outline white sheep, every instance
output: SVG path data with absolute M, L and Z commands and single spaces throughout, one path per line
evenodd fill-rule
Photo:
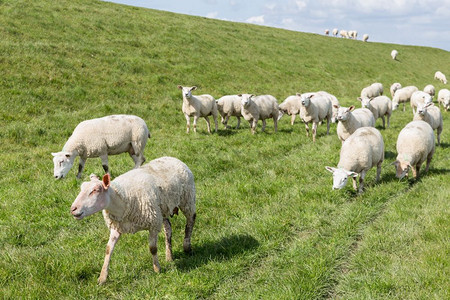
M 439 108 L 435 106 L 431 101 L 427 103 L 419 103 L 413 120 L 422 120 L 426 122 L 431 126 L 433 130 L 436 130 L 437 134 L 437 142 L 440 146 L 440 136 L 443 129 L 443 120 L 441 112 Z
M 337 115 L 338 109 L 334 107 L 340 105 L 338 99 L 333 95 L 325 91 L 319 91 L 316 93 L 327 98 L 331 101 L 332 105 L 332 116 L 331 120 L 333 124 L 334 123 L 337 121 Z
M 312 132 L 313 142 L 315 142 L 317 127 L 319 123 L 326 119 L 327 121 L 327 135 L 329 134 L 330 124 L 331 119 L 333 114 L 331 101 L 328 97 L 324 97 L 324 96 L 317 93 L 310 93 L 304 94 L 296 93 L 301 99 L 301 105 L 300 116 L 305 125 L 306 132 L 306 136 L 309 136 L 309 128 L 308 123 L 312 122 Z
M 423 162 L 426 161 L 426 167 L 425 172 L 427 172 L 435 150 L 435 146 L 433 130 L 429 124 L 424 121 L 417 120 L 409 123 L 401 130 L 398 136 L 396 147 L 398 154 L 395 162 L 391 163 L 396 167 L 396 177 L 401 179 L 408 175 L 409 170 L 411 169 L 414 178 L 418 178 L 420 169 Z
M 357 35 L 358 35 L 357 31 L 353 30 L 351 31 L 349 31 L 348 34 L 349 38 L 355 39 L 355 40 L 357 39 Z
M 264 95 L 256 96 L 252 94 L 240 94 L 239 97 L 241 97 L 241 113 L 245 120 L 249 121 L 251 128 L 252 134 L 255 134 L 258 120 L 262 120 L 262 131 L 264 131 L 266 126 L 266 119 L 272 118 L 274 122 L 274 131 L 277 132 L 277 124 L 279 113 L 279 107 L 276 98 L 270 95 Z
M 185 116 L 187 123 L 187 134 L 190 130 L 190 117 L 194 117 L 193 122 L 194 132 L 196 132 L 196 127 L 198 118 L 202 117 L 206 119 L 207 125 L 208 133 L 211 133 L 211 128 L 209 118 L 210 115 L 212 115 L 215 123 L 215 133 L 218 129 L 217 114 L 218 114 L 217 107 L 215 100 L 212 96 L 208 94 L 200 95 L 192 95 L 192 91 L 197 89 L 197 86 L 189 87 L 185 87 L 178 85 L 177 87 L 182 90 L 183 100 L 182 111 Z
M 450 109 L 450 90 L 446 89 L 441 89 L 438 94 L 438 100 L 439 106 L 443 105 L 446 112 L 447 111 Z
M 359 128 L 364 127 L 375 127 L 375 121 L 374 116 L 370 110 L 366 108 L 355 109 L 353 105 L 349 107 L 338 107 L 338 114 L 337 118 L 338 122 L 337 129 L 337 134 L 342 143 L 347 139 Z
M 374 83 L 366 87 L 361 90 L 361 98 L 373 98 L 379 96 L 383 94 L 383 87 L 381 83 Z
M 221 121 L 225 128 L 228 128 L 227 124 L 230 117 L 234 115 L 237 119 L 237 124 L 236 128 L 239 128 L 242 115 L 241 112 L 241 98 L 237 95 L 226 95 L 216 100 L 216 103 L 218 111 L 221 116 Z
M 397 90 L 394 95 L 393 99 L 392 100 L 393 110 L 397 109 L 400 103 L 403 103 L 403 111 L 405 111 L 405 103 L 409 101 L 412 95 L 415 91 L 418 91 L 418 88 L 414 86 L 408 86 Z
M 347 30 L 340 30 L 340 31 L 339 33 L 342 38 L 349 38 Z
M 393 98 L 395 94 L 395 93 L 397 90 L 402 88 L 402 85 L 400 83 L 396 82 L 397 83 L 393 83 L 390 88 L 391 97 Z
M 325 35 L 329 35 L 329 31 L 330 33 L 329 29 L 325 29 Z
M 447 84 L 447 80 L 445 75 L 442 72 L 438 71 L 437 71 L 434 76 L 434 79 L 438 80 L 445 84 Z
M 333 36 L 337 37 L 338 35 L 338 29 L 336 28 L 334 28 L 332 32 Z
M 54 171 L 54 178 L 60 179 L 66 176 L 73 165 L 76 157 L 80 156 L 77 178 L 81 178 L 82 173 L 87 158 L 91 158 L 100 157 L 105 172 L 109 173 L 108 159 L 108 155 L 115 155 L 128 152 L 135 163 L 135 168 L 137 168 L 145 162 L 144 151 L 147 141 L 150 136 L 148 128 L 144 120 L 134 115 L 112 115 L 104 117 L 88 120 L 82 122 L 77 125 L 72 134 L 65 144 L 61 152 L 53 153 Z
M 185 252 L 191 252 L 191 236 L 196 217 L 195 190 L 194 176 L 187 166 L 178 159 L 170 157 L 164 157 L 154 160 L 143 166 L 125 173 L 112 181 L 107 173 L 102 180 L 92 174 L 91 180 L 82 184 L 80 192 L 71 206 L 71 213 L 78 221 L 103 209 L 103 215 L 107 226 L 110 230 L 110 236 L 107 244 L 104 262 L 98 281 L 99 284 L 103 284 L 107 278 L 110 259 L 119 237 L 124 233 L 133 233 L 143 230 L 148 230 L 150 250 L 153 258 L 153 267 L 155 272 L 160 272 L 160 267 L 157 255 L 157 244 L 158 234 L 161 230 L 161 226 L 164 225 L 166 248 L 166 260 L 172 261 L 172 245 L 171 241 L 172 231 L 169 218 L 181 210 L 186 218 L 185 234 L 183 246 Z
M 376 183 L 380 180 L 381 170 L 381 166 L 385 156 L 383 138 L 379 131 L 372 127 L 363 127 L 357 129 L 342 145 L 340 153 L 340 159 L 337 168 L 327 166 L 326 169 L 332 173 L 333 173 L 333 189 L 341 189 L 346 185 L 349 175 L 352 179 L 354 189 L 357 190 L 356 177 L 360 175 L 358 192 L 362 194 L 364 187 L 364 179 L 368 170 L 377 165 Z
M 291 116 L 291 120 L 290 124 L 293 125 L 296 117 L 296 115 L 300 114 L 300 112 L 301 104 L 300 106 L 301 97 L 297 96 L 298 95 L 294 95 L 286 98 L 279 106 L 280 113 L 279 114 L 278 120 L 280 120 L 284 114 L 290 115 Z
M 425 86 L 423 90 L 423 91 L 427 93 L 432 97 L 436 96 L 435 95 L 435 87 L 433 85 L 429 84 L 430 85 Z
M 369 37 L 369 35 L 368 34 L 364 34 L 363 37 L 363 41 L 366 42 L 368 41 Z
M 386 96 L 379 96 L 372 99 L 366 98 L 360 98 L 359 96 L 358 100 L 361 101 L 362 107 L 368 109 L 373 113 L 375 121 L 379 118 L 382 118 L 383 128 L 385 128 L 385 116 L 387 116 L 387 126 L 389 129 L 390 123 L 390 118 L 392 114 L 392 103 L 390 99 Z
M 398 52 L 397 50 L 392 50 L 391 52 L 391 56 L 393 60 L 397 60 Z
M 413 114 L 414 115 L 415 114 L 415 110 L 418 106 L 419 104 L 423 104 L 432 103 L 432 98 L 428 93 L 421 91 L 415 91 L 411 96 L 410 100 L 410 104 L 412 108 Z

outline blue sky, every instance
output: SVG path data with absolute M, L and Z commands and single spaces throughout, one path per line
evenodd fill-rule
M 369 41 L 436 47 L 450 51 L 450 0 L 280 0 L 276 1 L 272 0 L 191 0 L 108 0 L 118 3 L 217 19 L 239 22 L 243 22 L 298 31 L 323 34 L 324 30 L 335 28 L 358 31 L 358 40 L 365 34 L 369 34 Z

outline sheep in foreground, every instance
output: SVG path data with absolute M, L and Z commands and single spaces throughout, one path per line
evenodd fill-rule
M 216 101 L 217 108 L 219 113 L 221 116 L 221 121 L 225 128 L 228 128 L 227 124 L 229 119 L 231 116 L 235 116 L 237 119 L 237 124 L 236 128 L 238 129 L 240 125 L 240 118 L 242 117 L 241 110 L 241 100 L 239 96 L 237 95 L 229 95 L 221 97 L 217 100 Z
M 421 91 L 416 91 L 411 95 L 410 104 L 412 108 L 413 114 L 414 115 L 415 114 L 415 110 L 418 106 L 419 104 L 423 104 L 432 103 L 432 98 L 428 93 Z
M 392 50 L 391 52 L 391 56 L 393 60 L 397 60 L 398 52 L 397 50 Z
M 172 245 L 171 241 L 172 231 L 169 217 L 178 214 L 178 208 L 182 211 L 186 218 L 185 236 L 183 246 L 185 252 L 191 252 L 191 236 L 196 216 L 195 191 L 194 176 L 187 166 L 178 159 L 170 157 L 164 157 L 153 160 L 140 168 L 132 170 L 111 181 L 108 173 L 100 180 L 96 175 L 91 175 L 91 181 L 82 183 L 80 192 L 71 206 L 71 213 L 78 221 L 103 209 L 103 215 L 107 226 L 110 230 L 110 236 L 107 244 L 104 262 L 98 281 L 101 285 L 107 280 L 110 259 L 117 241 L 123 233 L 133 233 L 143 230 L 149 230 L 149 239 L 150 251 L 153 257 L 153 267 L 155 272 L 160 272 L 160 267 L 157 255 L 157 238 L 163 224 L 164 226 L 166 249 L 166 260 L 172 261 Z
M 329 29 L 325 29 L 325 35 L 329 35 L 329 31 L 330 33 Z
M 245 120 L 249 121 L 251 128 L 252 134 L 255 134 L 258 120 L 262 119 L 262 131 L 264 131 L 266 126 L 266 119 L 272 118 L 274 122 L 274 131 L 277 132 L 277 124 L 279 113 L 279 107 L 276 98 L 270 95 L 263 95 L 257 96 L 250 94 L 240 94 L 239 97 L 241 97 L 241 113 Z
M 395 93 L 397 90 L 402 88 L 402 85 L 401 84 L 397 82 L 398 83 L 393 83 L 390 88 L 391 97 L 393 98 L 395 94 Z
M 370 110 L 366 108 L 355 109 L 353 105 L 349 107 L 338 107 L 338 115 L 337 117 L 338 121 L 337 130 L 337 134 L 342 143 L 352 135 L 358 128 L 365 127 L 375 127 L 375 121 L 374 116 Z
M 357 190 L 356 177 L 360 175 L 358 192 L 362 194 L 364 187 L 364 179 L 368 170 L 377 165 L 377 171 L 376 182 L 380 181 L 381 167 L 385 155 L 384 148 L 384 142 L 382 136 L 378 130 L 372 127 L 363 127 L 357 129 L 342 145 L 340 153 L 340 159 L 337 168 L 327 166 L 326 169 L 332 173 L 333 173 L 333 189 L 341 189 L 346 185 L 349 175 L 352 179 L 354 189 Z
M 446 89 L 441 89 L 438 94 L 438 100 L 439 106 L 443 105 L 445 110 L 448 111 L 450 108 L 450 90 Z
M 436 96 L 435 95 L 435 87 L 433 85 L 429 84 L 430 85 L 425 86 L 423 91 L 427 93 L 432 97 Z
M 434 76 L 434 79 L 438 80 L 445 84 L 447 84 L 447 80 L 445 75 L 442 72 L 438 71 L 437 71 Z
M 433 130 L 436 130 L 437 134 L 437 141 L 440 146 L 440 136 L 443 129 L 443 120 L 442 115 L 440 109 L 430 102 L 424 104 L 420 103 L 418 104 L 417 111 L 414 116 L 414 120 L 422 120 L 426 122 L 431 126 Z
M 364 34 L 363 37 L 363 42 L 367 42 L 369 38 L 369 35 L 368 34 Z
M 332 105 L 332 116 L 331 120 L 333 124 L 334 123 L 337 121 L 337 115 L 338 109 L 335 108 L 335 106 L 339 106 L 340 105 L 338 99 L 333 95 L 325 91 L 319 91 L 316 93 L 328 99 L 331 101 Z
M 296 117 L 296 115 L 300 114 L 300 110 L 301 106 L 300 103 L 301 99 L 298 95 L 294 95 L 286 98 L 279 106 L 280 113 L 279 114 L 278 120 L 280 120 L 284 114 L 290 115 L 291 116 L 291 120 L 290 124 L 293 125 Z
M 396 91 L 392 100 L 393 106 L 393 111 L 397 109 L 400 103 L 403 103 L 403 111 L 405 111 L 405 103 L 409 101 L 410 101 L 412 94 L 416 91 L 418 91 L 418 88 L 414 86 L 407 86 Z
M 189 87 L 185 87 L 178 85 L 177 87 L 182 91 L 183 99 L 182 112 L 184 113 L 187 123 L 187 134 L 190 130 L 190 117 L 194 117 L 193 122 L 194 132 L 196 132 L 196 127 L 198 118 L 202 117 L 206 119 L 207 125 L 208 133 L 211 133 L 211 128 L 209 118 L 210 115 L 212 115 L 215 123 L 215 133 L 218 130 L 217 115 L 218 114 L 217 107 L 215 100 L 212 96 L 207 94 L 201 95 L 192 96 L 192 91 L 197 89 L 197 86 Z
M 337 37 L 338 36 L 338 32 L 339 32 L 337 28 L 334 28 L 332 32 L 333 36 Z
M 54 178 L 59 179 L 67 176 L 74 163 L 75 157 L 80 156 L 77 178 L 81 178 L 85 163 L 88 158 L 101 157 L 102 165 L 106 173 L 109 173 L 108 159 L 108 155 L 115 155 L 128 152 L 135 163 L 135 168 L 137 168 L 145 162 L 144 151 L 147 141 L 150 136 L 148 128 L 144 120 L 134 115 L 112 115 L 105 117 L 83 121 L 77 125 L 71 136 L 65 144 L 61 152 L 53 153 L 54 171 Z
M 435 150 L 435 147 L 433 130 L 429 124 L 424 121 L 416 120 L 407 124 L 400 132 L 398 136 L 396 147 L 398 154 L 395 162 L 391 163 L 396 167 L 396 177 L 401 179 L 408 175 L 410 169 L 412 170 L 413 176 L 416 179 L 419 175 L 420 167 L 425 160 L 426 162 L 426 167 L 425 172 L 427 172 Z
M 383 94 L 383 87 L 381 83 L 374 83 L 366 87 L 361 90 L 361 98 L 373 98 L 379 96 Z
M 372 99 L 366 98 L 360 98 L 359 96 L 358 100 L 361 101 L 362 107 L 362 108 L 366 108 L 370 110 L 374 116 L 375 122 L 378 118 L 382 118 L 383 128 L 385 128 L 385 116 L 387 116 L 387 126 L 389 129 L 390 123 L 390 118 L 392 114 L 392 103 L 390 99 L 386 96 L 379 96 Z
M 304 94 L 296 93 L 301 99 L 301 107 L 300 116 L 305 124 L 306 136 L 309 136 L 309 128 L 308 123 L 312 122 L 312 132 L 313 142 L 315 142 L 317 127 L 319 123 L 326 119 L 327 121 L 327 135 L 329 134 L 330 124 L 331 119 L 333 114 L 332 109 L 332 104 L 329 98 L 319 94 Z

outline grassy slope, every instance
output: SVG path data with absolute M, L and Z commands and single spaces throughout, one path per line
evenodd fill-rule
M 390 164 L 395 157 L 395 142 L 398 132 L 411 118 L 411 111 L 394 113 L 390 129 L 383 131 L 387 153 L 380 184 L 373 185 L 374 171 L 369 172 L 367 193 L 358 197 L 349 189 L 330 193 L 331 177 L 322 166 L 337 164 L 340 145 L 332 125 L 332 135 L 326 137 L 323 125 L 315 146 L 304 136 L 303 125 L 290 126 L 287 117 L 281 121 L 279 134 L 273 134 L 272 123 L 268 122 L 268 134 L 250 135 L 248 128 L 207 136 L 203 120 L 196 135 L 186 135 L 178 84 L 199 86 L 199 92 L 219 96 L 238 92 L 269 93 L 281 100 L 295 92 L 325 90 L 334 94 L 346 105 L 354 104 L 361 88 L 375 81 L 383 82 L 386 90 L 395 81 L 422 88 L 430 82 L 440 89 L 443 85 L 431 79 L 436 69 L 450 75 L 450 53 L 439 49 L 350 41 L 315 35 L 180 15 L 93 1 L 0 1 L 1 64 L 0 93 L 0 283 L 5 297 L 24 296 L 42 298 L 69 297 L 100 297 L 235 298 L 317 298 L 329 296 L 347 298 L 411 298 L 448 297 L 448 227 L 449 116 L 445 115 L 442 147 L 437 149 L 430 173 L 416 184 L 396 181 Z M 160 250 L 163 274 L 153 274 L 144 232 L 122 238 L 112 259 L 109 284 L 101 288 L 95 285 L 101 266 L 107 235 L 100 213 L 79 223 L 71 219 L 67 210 L 79 191 L 80 182 L 74 179 L 75 167 L 68 179 L 56 182 L 52 180 L 51 152 L 60 150 L 78 121 L 114 113 L 133 113 L 145 118 L 153 135 L 145 151 L 148 160 L 164 155 L 176 156 L 186 162 L 195 173 L 198 192 L 198 220 L 193 236 L 194 256 L 186 256 L 181 252 L 182 216 L 173 220 L 175 263 L 166 263 Z M 113 177 L 132 168 L 131 158 L 121 155 L 109 159 Z M 87 160 L 84 180 L 92 172 L 102 174 L 100 160 Z M 400 62 L 391 61 L 389 54 L 394 47 L 400 52 Z

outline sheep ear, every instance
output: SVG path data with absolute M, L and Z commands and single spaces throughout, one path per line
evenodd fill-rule
M 426 108 L 431 106 L 435 104 L 434 103 L 431 102 L 427 103 L 424 107 Z
M 110 184 L 110 176 L 108 173 L 104 175 L 102 179 L 102 184 L 104 189 L 107 190 L 109 188 Z
M 52 151 L 51 155 L 55 157 L 56 156 L 60 153 L 53 153 Z
M 351 111 L 356 107 L 353 105 L 349 107 L 348 110 L 349 111 Z
M 333 105 L 334 108 L 339 109 L 339 105 Z
M 355 178 L 358 176 L 358 173 L 349 171 L 348 170 L 347 175 L 352 177 Z
M 301 93 L 298 93 L 297 91 L 296 96 L 301 97 Z
M 236 96 L 241 97 L 242 97 L 242 94 L 239 94 Z
M 327 166 L 326 165 L 325 169 L 332 173 L 334 173 L 336 169 L 336 168 L 331 167 Z
M 197 88 L 197 86 L 193 86 L 191 89 L 191 91 L 198 89 Z
M 180 85 L 177 86 L 178 89 L 182 89 L 183 87 Z
M 100 180 L 98 179 L 100 178 L 96 175 L 92 173 L 92 175 L 91 173 L 89 177 L 91 181 L 94 179 Z
M 393 165 L 397 166 L 399 162 L 398 160 L 397 160 L 393 162 L 389 165 Z
M 362 101 L 362 98 L 361 97 L 357 97 L 358 102 L 359 101 Z

